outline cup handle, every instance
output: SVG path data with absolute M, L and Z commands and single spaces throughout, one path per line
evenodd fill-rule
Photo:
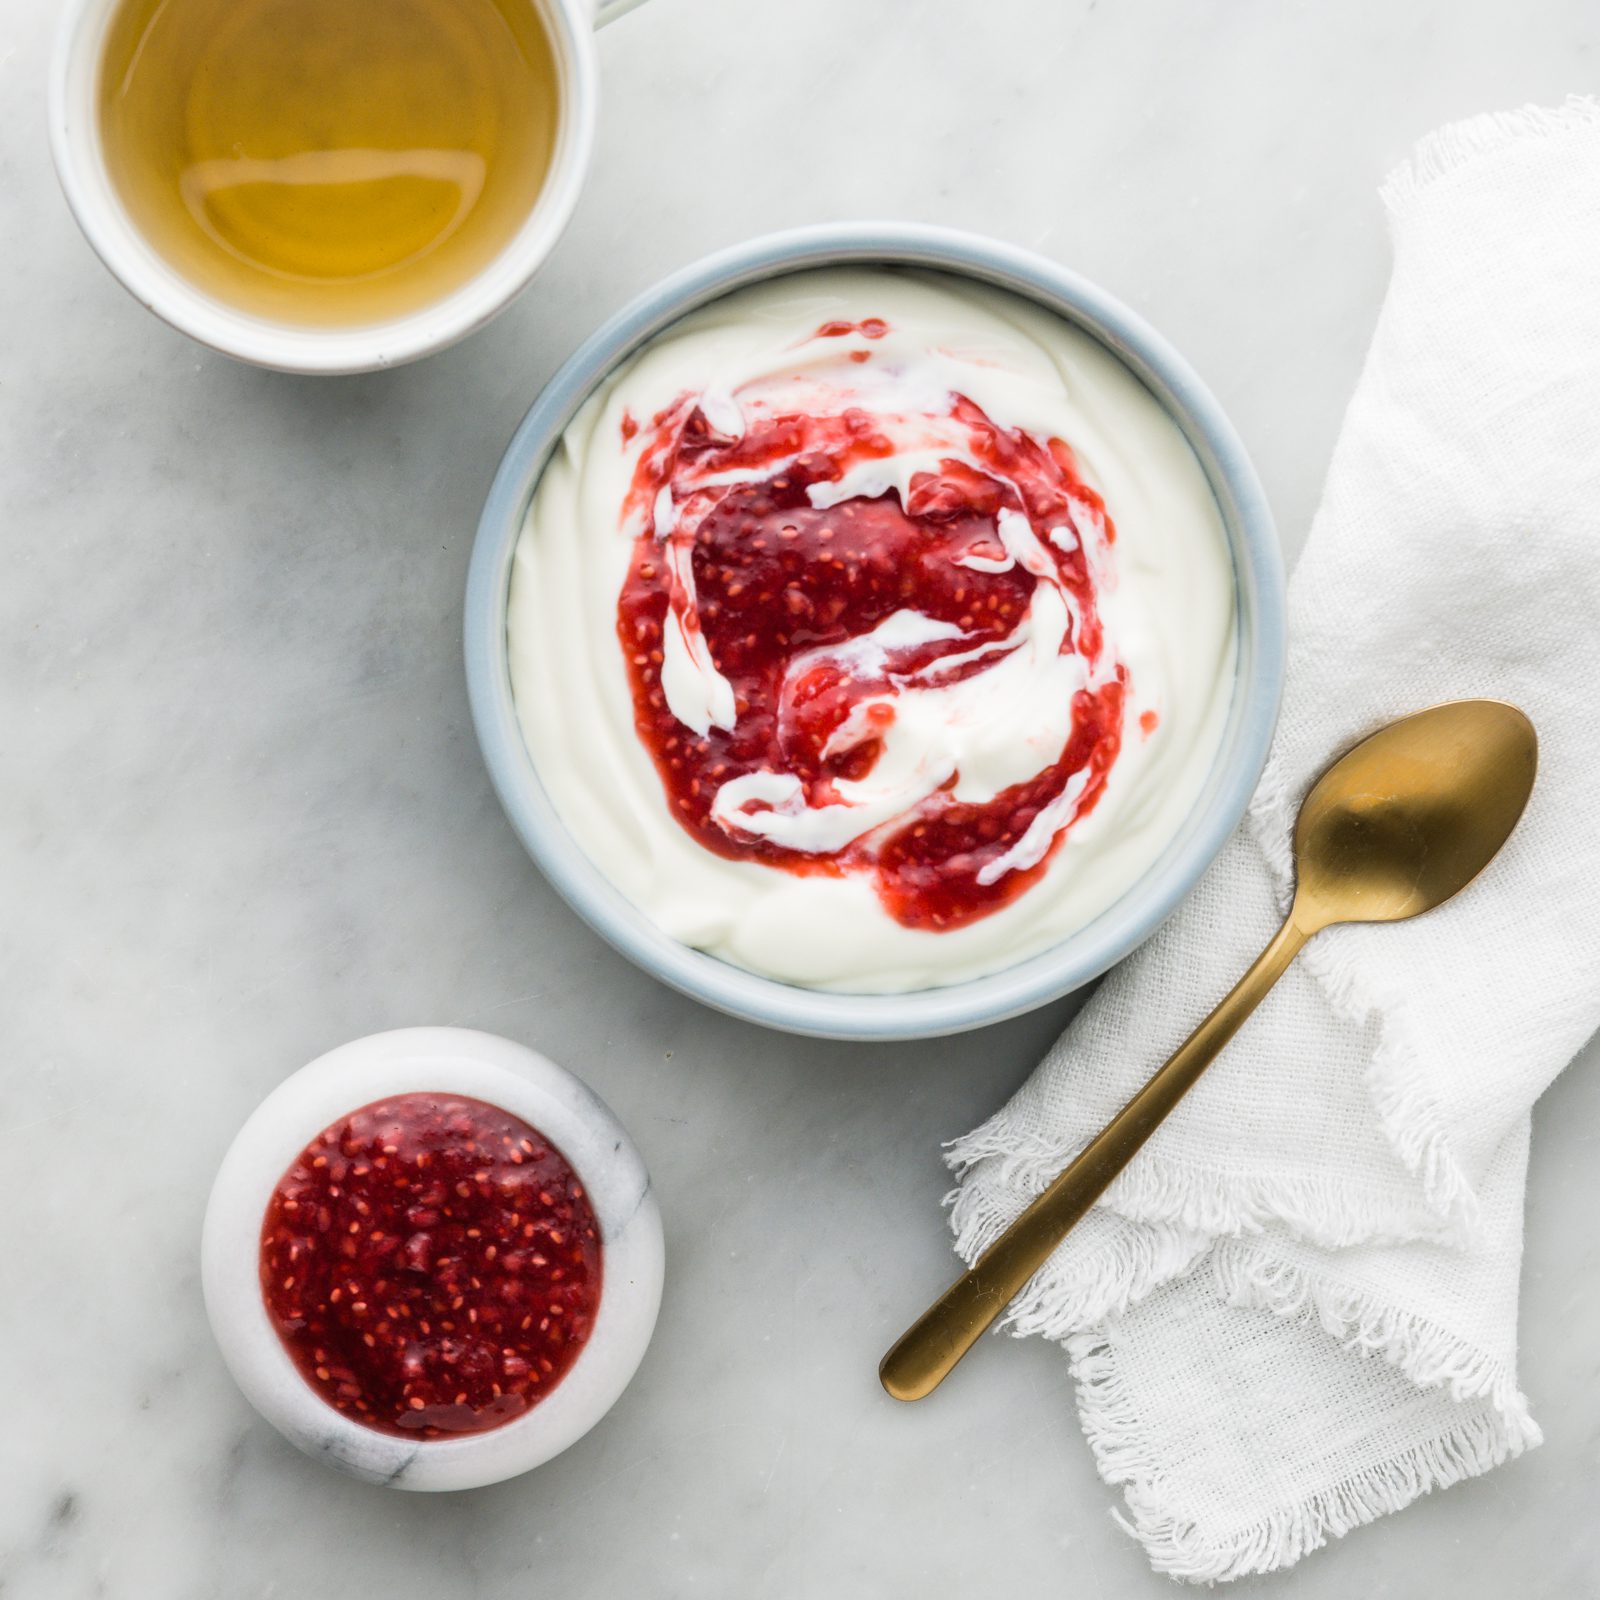
M 644 0 L 597 0 L 594 12 L 594 25 L 597 30 L 616 20 L 642 4 Z

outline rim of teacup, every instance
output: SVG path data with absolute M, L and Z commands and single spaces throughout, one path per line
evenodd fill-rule
M 1093 981 L 1144 941 L 1175 911 L 1240 822 L 1264 767 L 1280 700 L 1285 654 L 1284 569 L 1271 512 L 1249 456 L 1223 409 L 1184 358 L 1142 318 L 1088 279 L 1028 251 L 983 237 L 921 223 L 863 222 L 815 226 L 761 237 L 696 262 L 645 291 L 586 340 L 541 392 L 508 446 L 482 512 L 468 578 L 464 642 L 469 701 L 490 778 L 516 834 L 553 887 L 592 928 L 628 958 L 673 988 L 727 1014 L 800 1035 L 863 1041 L 907 1040 L 963 1032 L 1025 1013 Z M 510 680 L 506 616 L 513 555 L 538 478 L 571 418 L 605 376 L 663 329 L 710 301 L 767 278 L 838 264 L 907 266 L 959 275 L 1015 292 L 1085 329 L 1132 370 L 1174 417 L 1196 454 L 1221 511 L 1234 568 L 1239 644 L 1233 697 L 1221 744 L 1202 795 L 1160 857 L 1120 898 L 1083 928 L 1042 952 L 984 977 L 891 995 L 811 989 L 748 971 L 672 939 L 621 893 L 573 839 L 544 789 L 518 723 Z
M 391 320 L 353 326 L 294 324 L 249 314 L 208 294 L 182 276 L 145 238 L 122 203 L 104 159 L 97 105 L 97 89 L 105 29 L 122 0 L 72 0 L 58 23 L 49 77 L 48 112 L 52 155 L 65 198 L 81 230 L 105 266 L 139 303 L 169 325 L 213 350 L 263 368 L 308 375 L 354 374 L 405 364 L 454 344 L 493 319 L 524 291 L 545 263 L 573 213 L 588 169 L 594 142 L 599 90 L 591 7 L 583 0 L 531 0 L 547 26 L 556 62 L 563 113 L 545 184 L 522 227 L 492 260 L 469 281 L 431 305 Z

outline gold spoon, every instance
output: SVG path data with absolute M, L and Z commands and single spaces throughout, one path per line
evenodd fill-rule
M 889 1351 L 879 1367 L 883 1388 L 897 1400 L 918 1400 L 935 1389 L 1153 1133 L 1248 1018 L 1308 939 L 1334 923 L 1402 921 L 1436 907 L 1470 883 L 1500 850 L 1525 808 L 1535 778 L 1537 734 L 1524 713 L 1500 701 L 1470 700 L 1439 705 L 1392 723 L 1355 746 L 1325 771 L 1302 804 L 1295 831 L 1297 890 L 1287 921 L 1249 971 L 1137 1094 Z

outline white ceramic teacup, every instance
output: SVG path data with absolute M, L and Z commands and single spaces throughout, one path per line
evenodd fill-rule
M 598 110 L 598 76 L 593 31 L 641 3 L 633 0 L 529 0 L 546 26 L 557 68 L 561 118 L 548 174 L 532 210 L 510 242 L 468 282 L 424 308 L 387 321 L 357 326 L 308 326 L 270 320 L 230 306 L 188 281 L 155 250 L 132 221 L 111 180 L 104 156 L 97 105 L 97 75 L 108 26 L 123 0 L 68 0 L 59 28 L 50 79 L 49 113 L 53 156 L 66 197 L 86 237 L 110 270 L 141 303 L 169 324 L 214 349 L 256 365 L 300 373 L 333 374 L 372 370 L 408 362 L 450 345 L 491 320 L 524 289 L 547 259 L 570 218 L 588 168 Z

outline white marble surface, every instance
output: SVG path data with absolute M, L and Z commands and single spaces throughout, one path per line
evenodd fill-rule
M 877 1355 L 949 1270 L 937 1144 L 987 1112 L 1027 1070 L 1071 1004 L 971 1038 L 894 1048 L 830 1046 L 761 1034 L 674 998 L 599 945 L 536 878 L 497 812 L 469 733 L 457 621 L 472 524 L 500 448 L 540 382 L 594 321 L 665 270 L 754 231 L 817 218 L 895 214 L 977 227 L 1040 249 L 1098 278 L 1151 316 L 1209 377 L 1255 453 L 1291 550 L 1298 545 L 1384 283 L 1387 250 L 1374 186 L 1417 134 L 1444 119 L 1594 85 L 1600 29 L 1591 0 L 985 0 L 653 0 L 602 38 L 607 106 L 591 188 L 547 275 L 494 330 L 423 367 L 352 381 L 265 376 L 200 352 L 135 309 L 90 257 L 58 197 L 44 150 L 42 88 L 52 5 L 0 0 L 0 517 L 8 562 L 0 590 L 0 1160 L 12 1222 L 0 1308 L 0 1594 L 32 1600 L 313 1596 L 690 1595 L 855 1600 L 964 1593 L 1132 1598 L 1170 1592 L 1117 1527 L 1076 1426 L 1063 1359 L 1044 1345 L 990 1341 L 936 1400 L 901 1410 L 876 1389 Z M 338 1041 L 383 1027 L 434 1021 L 474 1024 L 525 1041 L 585 1075 L 628 1123 L 654 1173 L 667 1223 L 669 1275 L 658 1338 L 618 1409 L 579 1445 L 529 1478 L 463 1496 L 401 1497 L 318 1470 L 248 1411 L 209 1340 L 198 1291 L 198 1225 L 215 1163 L 252 1105 L 291 1070 Z M 1537 1115 L 1524 1308 L 1524 1381 L 1549 1437 L 1544 1449 L 1239 1591 L 1294 1597 L 1566 1597 L 1600 1593 L 1600 1288 L 1600 1078 L 1592 1048 Z

